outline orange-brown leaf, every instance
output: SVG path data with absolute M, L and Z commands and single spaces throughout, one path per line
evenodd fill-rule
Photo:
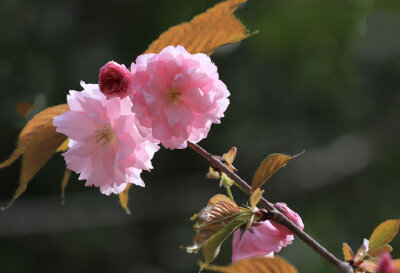
M 343 243 L 343 244 L 342 248 L 345 260 L 345 261 L 349 261 L 353 259 L 354 258 L 354 254 L 351 248 L 347 243 Z
M 25 118 L 27 117 L 30 112 L 34 109 L 34 104 L 30 102 L 18 102 L 16 108 L 17 113 L 21 116 Z
M 237 204 L 225 195 L 221 194 L 217 194 L 211 198 L 210 199 L 207 205 L 208 206 L 216 204 L 219 202 L 224 201 L 222 202 L 230 203 L 235 206 L 237 207 Z
M 6 167 L 10 165 L 22 155 L 25 151 L 28 145 L 37 131 L 42 127 L 49 123 L 53 117 L 61 114 L 69 110 L 68 104 L 63 104 L 61 105 L 54 106 L 46 109 L 36 115 L 28 122 L 19 135 L 16 149 L 13 152 L 8 159 L 1 163 L 0 164 L 0 169 Z
M 368 253 L 371 257 L 377 258 L 381 256 L 384 253 L 388 253 L 392 252 L 393 248 L 389 245 L 387 244 L 383 246 L 383 247 L 375 249 L 369 250 Z
M 246 38 L 250 35 L 247 29 L 243 25 L 233 14 L 238 7 L 248 0 L 227 0 L 216 5 L 205 12 L 196 16 L 189 22 L 172 27 L 160 35 L 158 39 L 151 44 L 145 53 L 158 53 L 167 46 L 171 45 L 175 46 L 180 45 L 184 46 L 189 53 L 204 53 L 210 55 L 219 47 L 226 44 L 236 43 Z
M 11 202 L 7 207 L 13 203 L 26 189 L 28 184 L 33 177 L 41 168 L 51 157 L 59 146 L 66 138 L 66 136 L 56 132 L 51 120 L 36 130 L 36 132 L 31 138 L 29 143 L 27 143 L 23 156 L 21 174 L 20 179 L 20 183 L 15 193 Z
M 291 156 L 283 154 L 277 153 L 268 156 L 263 160 L 255 172 L 254 175 L 252 183 L 252 191 L 254 191 L 258 188 L 259 188 L 277 171 L 281 168 L 285 166 L 286 166 L 287 162 L 296 157 L 298 155 L 294 156 Z
M 369 249 L 368 253 L 377 249 L 379 249 L 383 247 L 387 244 L 391 242 L 398 232 L 400 224 L 400 219 L 391 219 L 393 220 L 389 220 L 385 221 L 376 227 L 373 232 L 369 240 Z
M 66 203 L 65 202 L 65 189 L 69 181 L 71 174 L 71 170 L 70 170 L 67 168 L 66 168 L 62 179 L 61 186 L 61 194 L 62 204 Z
M 394 266 L 396 269 L 396 273 L 399 273 L 400 271 L 400 259 L 396 259 L 392 261 Z
M 133 185 L 130 183 L 128 183 L 125 189 L 125 190 L 120 193 L 119 194 L 119 202 L 121 206 L 125 211 L 127 214 L 131 214 L 131 213 L 128 207 L 128 203 L 129 197 L 128 193 L 130 188 Z
M 69 138 L 68 138 L 57 148 L 56 152 L 63 152 L 67 151 L 69 147 L 68 148 Z
M 223 227 L 225 226 L 232 220 L 240 213 L 240 209 L 235 202 L 230 199 L 224 195 L 219 194 L 212 197 L 209 201 L 207 206 L 199 213 L 197 223 L 193 226 L 196 233 L 193 246 L 188 247 L 185 249 L 189 252 L 198 252 L 198 251 L 204 243 L 207 240 L 219 231 Z
M 270 258 L 262 257 L 257 257 L 253 258 L 242 259 L 236 262 L 229 266 L 206 266 L 205 269 L 217 272 L 230 273 L 251 273 L 255 272 L 260 273 L 298 273 L 297 269 L 290 264 L 285 260 L 279 257 Z

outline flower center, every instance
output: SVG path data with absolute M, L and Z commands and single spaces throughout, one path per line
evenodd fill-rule
M 115 136 L 112 132 L 109 126 L 104 126 L 104 128 L 99 130 L 96 130 L 96 134 L 95 143 L 101 143 L 102 147 L 103 146 L 114 140 L 115 140 Z
M 173 89 L 171 89 L 167 91 L 167 98 L 168 102 L 172 103 L 176 103 L 181 102 L 181 93 Z

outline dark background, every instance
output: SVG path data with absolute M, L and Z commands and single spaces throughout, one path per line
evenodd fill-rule
M 231 92 L 231 103 L 221 125 L 213 125 L 208 138 L 199 143 L 215 154 L 222 154 L 234 145 L 239 149 L 235 164 L 243 178 L 250 180 L 259 162 L 269 153 L 278 152 L 293 154 L 306 150 L 305 154 L 292 161 L 265 185 L 265 196 L 273 202 L 283 201 L 302 215 L 308 233 L 341 258 L 341 243 L 348 242 L 355 250 L 382 220 L 399 217 L 400 169 L 400 2 L 377 0 L 307 0 L 301 1 L 279 0 L 249 0 L 248 4 L 236 13 L 248 28 L 259 33 L 236 45 L 223 48 L 211 57 L 219 68 L 220 76 Z M 172 151 L 162 149 L 153 159 L 154 171 L 143 175 L 147 188 L 133 188 L 130 193 L 131 217 L 119 207 L 117 196 L 102 196 L 97 188 L 87 188 L 74 176 L 67 188 L 66 205 L 60 205 L 60 183 L 64 167 L 63 159 L 58 153 L 31 182 L 26 192 L 6 211 L 0 212 L 0 273 L 50 272 L 110 272 L 127 273 L 197 272 L 197 261 L 202 257 L 185 253 L 179 246 L 191 244 L 193 232 L 189 217 L 205 205 L 209 197 L 221 191 L 216 181 L 204 179 L 209 164 L 189 149 Z M 64 103 L 68 90 L 80 90 L 79 80 L 96 83 L 99 68 L 111 59 L 128 65 L 161 33 L 169 27 L 184 21 L 214 5 L 218 1 L 192 0 L 159 1 L 131 0 L 97 1 L 0 0 L 0 160 L 6 159 L 13 150 L 17 136 L 26 120 L 16 114 L 15 106 L 18 101 L 35 101 L 36 111 L 52 105 Z M 297 238 L 294 243 L 279 253 L 303 272 L 335 272 L 334 268 Z M 1 204 L 6 206 L 18 184 L 20 160 L 12 166 L 0 171 Z M 224 244 L 218 264 L 229 264 L 231 252 L 230 241 Z M 395 258 L 400 256 L 400 241 L 397 237 L 393 243 Z M 237 201 L 245 203 L 246 197 L 234 189 Z

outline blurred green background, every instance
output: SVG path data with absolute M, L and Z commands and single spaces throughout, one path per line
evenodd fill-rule
M 341 244 L 346 241 L 356 250 L 377 224 L 386 219 L 399 217 L 400 169 L 400 2 L 379 0 L 302 0 L 250 0 L 236 14 L 251 31 L 258 30 L 258 34 L 238 44 L 221 48 L 211 57 L 219 68 L 220 76 L 231 92 L 231 103 L 221 124 L 212 126 L 209 136 L 199 144 L 215 154 L 222 154 L 234 145 L 239 149 L 235 164 L 243 178 L 250 180 L 259 162 L 269 153 L 278 152 L 293 154 L 306 150 L 305 154 L 292 161 L 265 185 L 265 196 L 273 202 L 282 201 L 301 214 L 308 232 L 336 255 L 342 257 Z M 143 189 L 136 187 L 130 191 L 130 217 L 119 206 L 116 196 L 107 197 L 100 194 L 97 188 L 87 188 L 74 176 L 67 188 L 66 205 L 60 205 L 60 183 L 64 169 L 63 158 L 58 153 L 32 181 L 25 194 L 6 211 L 0 212 L 0 272 L 10 273 L 119 272 L 161 273 L 166 272 L 197 272 L 197 262 L 202 256 L 187 254 L 178 247 L 192 243 L 192 223 L 188 218 L 205 205 L 209 197 L 221 191 L 216 181 L 204 179 L 209 164 L 191 150 L 170 151 L 163 149 L 153 159 L 154 171 L 143 175 L 147 187 Z M 6 159 L 15 146 L 15 140 L 26 120 L 16 114 L 14 105 L 21 100 L 35 102 L 37 111 L 51 105 L 64 103 L 68 90 L 80 90 L 79 81 L 97 83 L 98 69 L 110 59 L 128 65 L 161 33 L 171 26 L 187 20 L 218 2 L 209 0 L 116 0 L 112 1 L 92 0 L 81 1 L 73 0 L 0 0 L 0 160 Z M 337 272 L 330 265 L 296 238 L 294 243 L 279 253 L 303 272 Z M 20 160 L 12 166 L 0 171 L 1 191 L 1 204 L 6 206 L 18 184 Z M 224 244 L 218 264 L 229 264 L 231 252 L 230 241 Z M 400 257 L 400 238 L 393 241 L 394 257 Z M 234 190 L 238 202 L 246 202 L 246 197 Z

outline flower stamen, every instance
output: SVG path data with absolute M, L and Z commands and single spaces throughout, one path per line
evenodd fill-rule
M 167 99 L 169 103 L 177 103 L 181 102 L 181 93 L 173 89 L 171 89 L 167 91 Z
M 115 135 L 112 132 L 109 126 L 104 126 L 104 128 L 99 130 L 96 130 L 96 134 L 95 143 L 101 143 L 102 146 L 106 145 L 112 141 L 116 140 L 115 139 Z

